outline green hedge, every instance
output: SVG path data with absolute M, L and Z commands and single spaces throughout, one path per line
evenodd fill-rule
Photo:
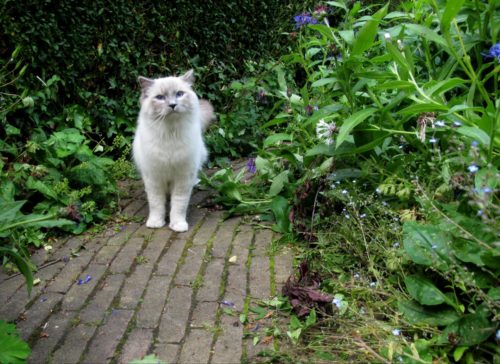
M 311 2 L 287 1 L 167 1 L 156 2 L 142 1 L 116 1 L 96 0 L 92 1 L 58 0 L 32 1 L 4 0 L 0 8 L 0 60 L 7 60 L 16 46 L 22 46 L 21 57 L 29 67 L 24 77 L 18 81 L 17 87 L 37 89 L 43 86 L 37 76 L 45 81 L 58 74 L 62 81 L 58 86 L 57 102 L 50 110 L 55 114 L 60 113 L 65 105 L 77 103 L 87 108 L 95 121 L 96 131 L 107 131 L 109 137 L 118 129 L 124 130 L 134 118 L 137 107 L 136 96 L 136 78 L 141 74 L 150 76 L 163 75 L 179 72 L 189 67 L 197 67 L 202 78 L 198 87 L 204 95 L 212 90 L 209 97 L 217 99 L 217 86 L 229 77 L 242 75 L 244 65 L 242 60 L 263 58 L 270 55 L 278 55 L 286 46 L 287 38 L 280 33 L 293 29 L 292 17 Z

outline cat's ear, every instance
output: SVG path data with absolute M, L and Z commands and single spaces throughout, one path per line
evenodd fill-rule
M 193 85 L 195 81 L 194 73 L 193 69 L 189 69 L 184 75 L 183 74 L 180 78 L 186 82 L 190 85 Z
M 147 77 L 139 76 L 138 79 L 138 81 L 140 85 L 143 92 L 147 90 L 154 82 L 154 80 L 146 78 Z

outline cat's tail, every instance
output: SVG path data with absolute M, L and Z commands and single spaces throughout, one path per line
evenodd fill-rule
M 208 127 L 212 121 L 216 119 L 216 116 L 214 112 L 214 109 L 210 102 L 206 100 L 201 99 L 200 102 L 200 106 L 201 122 L 203 131 L 207 130 Z

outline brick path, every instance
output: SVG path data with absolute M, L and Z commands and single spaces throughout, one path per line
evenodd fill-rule
M 53 253 L 49 254 L 43 250 L 35 252 L 33 260 L 39 268 L 34 277 L 40 280 L 28 297 L 23 276 L 9 277 L 0 270 L 0 319 L 17 323 L 18 330 L 32 349 L 30 363 L 126 363 L 153 353 L 165 363 L 249 363 L 255 361 L 254 357 L 265 345 L 253 346 L 252 337 L 264 329 L 256 325 L 246 327 L 240 323 L 239 313 L 247 314 L 257 300 L 272 297 L 279 289 L 291 272 L 292 256 L 286 249 L 273 254 L 269 249 L 273 235 L 271 230 L 258 228 L 237 217 L 222 221 L 220 211 L 213 212 L 199 206 L 207 197 L 207 192 L 197 191 L 192 197 L 189 215 L 190 230 L 185 233 L 175 233 L 166 228 L 151 230 L 144 226 L 147 207 L 141 184 L 135 181 L 126 186 L 130 197 L 121 203 L 123 215 L 131 217 L 121 224 L 113 224 L 100 233 L 69 238 L 54 245 Z

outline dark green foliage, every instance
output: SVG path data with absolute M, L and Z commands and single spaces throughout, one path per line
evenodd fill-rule
M 45 81 L 58 74 L 62 79 L 57 95 L 59 101 L 51 110 L 52 115 L 59 114 L 68 103 L 76 103 L 86 108 L 89 115 L 93 120 L 93 131 L 111 136 L 134 125 L 137 109 L 136 80 L 139 75 L 156 76 L 178 73 L 190 67 L 200 68 L 202 78 L 198 83 L 199 91 L 212 99 L 220 100 L 220 90 L 229 76 L 241 75 L 245 70 L 243 60 L 267 57 L 282 51 L 287 39 L 280 33 L 291 25 L 291 17 L 307 4 L 291 1 L 165 1 L 152 3 L 147 1 L 99 1 L 85 2 L 71 0 L 55 1 L 15 1 L 5 0 L 0 10 L 0 59 L 7 60 L 15 46 L 20 46 L 24 62 L 29 65 L 29 76 L 22 81 L 23 86 L 33 89 L 42 86 L 37 77 Z

